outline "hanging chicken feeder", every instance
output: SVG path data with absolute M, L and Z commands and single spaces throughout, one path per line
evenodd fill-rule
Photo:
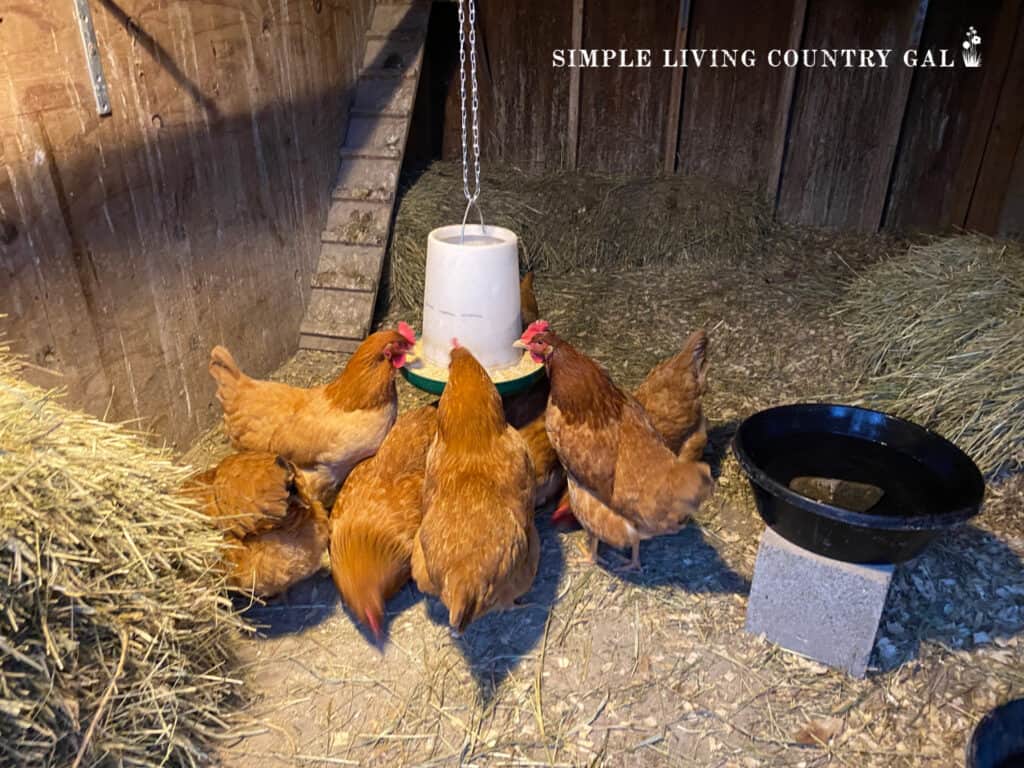
M 519 281 L 518 237 L 509 229 L 485 224 L 478 203 L 480 187 L 479 133 L 475 37 L 475 0 L 469 0 L 469 53 L 472 93 L 472 150 L 475 187 L 470 191 L 467 128 L 465 53 L 465 0 L 460 0 L 462 141 L 464 193 L 467 203 L 462 223 L 440 227 L 430 232 L 428 240 L 421 339 L 414 346 L 402 374 L 414 386 L 436 394 L 443 390 L 448 376 L 449 352 L 455 342 L 471 351 L 488 372 L 501 394 L 510 394 L 527 388 L 542 375 L 543 366 L 512 345 L 522 333 Z M 466 224 L 470 210 L 475 207 L 479 216 L 479 224 Z
M 509 394 L 527 387 L 541 375 L 542 367 L 512 345 L 522 332 L 519 286 L 518 240 L 514 232 L 504 228 L 480 225 L 457 225 L 440 227 L 429 234 L 421 337 L 414 348 L 403 371 L 406 378 L 417 387 L 435 393 L 442 392 L 448 373 L 448 358 L 453 339 L 470 350 L 490 374 L 500 393 Z

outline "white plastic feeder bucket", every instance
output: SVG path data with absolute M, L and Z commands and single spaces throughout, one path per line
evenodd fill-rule
M 457 338 L 460 345 L 468 348 L 484 367 L 493 371 L 513 366 L 521 360 L 522 352 L 512 346 L 522 333 L 519 282 L 518 238 L 514 232 L 498 226 L 465 225 L 463 239 L 463 226 L 457 224 L 434 229 L 428 236 L 422 339 L 424 357 L 434 365 L 444 368 L 448 365 L 452 339 Z

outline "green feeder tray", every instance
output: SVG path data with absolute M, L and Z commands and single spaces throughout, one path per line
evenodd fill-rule
M 426 360 L 422 354 L 421 342 L 417 341 L 409 356 L 406 364 L 401 370 L 404 377 L 413 386 L 433 394 L 439 395 L 443 392 L 448 376 L 448 368 L 436 366 Z M 503 396 L 515 394 L 528 389 L 544 375 L 544 367 L 542 363 L 535 363 L 528 352 L 524 352 L 523 357 L 519 363 L 509 368 L 489 372 L 499 394 Z

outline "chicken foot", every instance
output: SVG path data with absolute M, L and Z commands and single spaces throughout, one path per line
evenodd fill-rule
M 598 549 L 601 541 L 594 535 L 588 532 L 585 540 L 577 539 L 576 547 L 578 551 L 576 555 L 567 557 L 567 564 L 572 565 L 585 565 L 590 566 L 607 564 L 605 560 L 598 555 Z
M 640 539 L 637 537 L 631 541 L 631 556 L 628 560 L 620 555 L 616 554 L 616 557 L 621 561 L 620 565 L 616 566 L 613 570 L 619 573 L 643 573 L 643 568 L 640 561 L 639 551 L 640 547 Z

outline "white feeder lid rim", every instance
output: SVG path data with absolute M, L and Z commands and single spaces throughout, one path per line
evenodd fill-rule
M 467 223 L 464 230 L 467 237 L 485 237 L 492 238 L 498 242 L 491 243 L 472 243 L 464 244 L 448 240 L 448 238 L 462 237 L 463 229 L 463 224 L 445 225 L 431 230 L 428 235 L 428 240 L 433 240 L 446 245 L 459 245 L 475 249 L 496 248 L 518 243 L 518 235 L 513 231 L 503 227 L 491 224 L 485 225 Z

